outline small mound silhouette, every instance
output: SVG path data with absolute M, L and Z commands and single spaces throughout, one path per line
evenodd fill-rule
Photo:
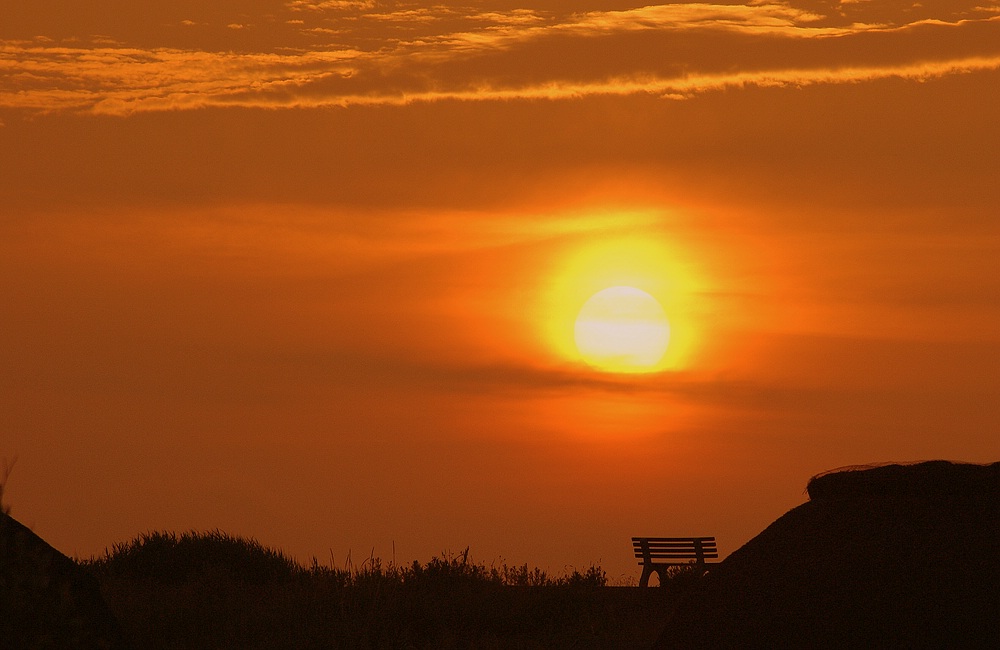
M 102 598 L 97 580 L 84 569 L 55 549 L 22 524 L 0 510 L 0 648 L 114 649 L 126 647 L 118 624 Z
M 195 581 L 222 580 L 248 584 L 266 584 L 291 579 L 302 571 L 295 562 L 278 551 L 262 545 L 256 539 L 233 536 L 220 531 L 192 532 L 180 534 L 169 532 L 154 532 L 141 535 L 130 542 L 115 545 L 111 552 L 91 563 L 92 568 L 101 575 L 143 580 L 161 584 L 180 584 Z
M 1000 647 L 1000 463 L 981 465 L 931 461 L 917 464 L 857 467 L 816 476 L 808 485 L 810 501 L 788 512 L 712 570 L 691 596 L 681 603 L 656 644 L 655 648 L 893 648 Z

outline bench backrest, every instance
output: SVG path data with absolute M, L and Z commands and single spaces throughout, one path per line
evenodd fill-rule
M 657 538 L 633 537 L 632 539 L 635 557 L 642 559 L 644 563 L 666 560 L 685 560 L 703 564 L 706 559 L 718 558 L 718 553 L 715 537 L 669 538 Z

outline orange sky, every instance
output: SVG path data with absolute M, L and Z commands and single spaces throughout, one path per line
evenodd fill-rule
M 36 2 L 0 7 L 0 455 L 18 459 L 7 493 L 15 515 L 64 552 L 86 556 L 147 530 L 221 529 L 280 547 L 302 560 L 379 556 L 405 561 L 471 546 L 473 557 L 562 570 L 600 562 L 613 578 L 635 574 L 630 535 L 716 535 L 727 554 L 802 500 L 809 475 L 846 464 L 936 458 L 995 462 L 1000 390 L 1000 182 L 1000 4 L 954 1 L 633 5 L 615 1 L 431 4 L 338 0 Z M 614 284 L 638 284 L 661 300 L 673 327 L 665 369 L 641 376 L 596 373 L 573 354 L 572 316 L 591 293 Z

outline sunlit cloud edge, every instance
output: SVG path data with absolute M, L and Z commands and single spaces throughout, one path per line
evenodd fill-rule
M 1000 55 L 967 57 L 894 66 L 849 66 L 825 68 L 766 70 L 668 77 L 658 76 L 625 77 L 583 82 L 550 81 L 513 87 L 486 85 L 475 87 L 404 92 L 374 92 L 366 94 L 310 94 L 304 91 L 308 83 L 334 73 L 328 71 L 292 78 L 257 79 L 253 81 L 211 79 L 179 85 L 172 90 L 127 87 L 102 91 L 56 89 L 0 94 L 0 108 L 42 113 L 71 112 L 125 117 L 134 113 L 219 108 L 289 109 L 367 106 L 396 106 L 447 101 L 470 102 L 492 102 L 583 99 L 589 97 L 632 96 L 645 95 L 674 100 L 690 99 L 700 94 L 729 89 L 801 87 L 825 84 L 858 84 L 890 79 L 924 82 L 949 76 L 1000 70 Z

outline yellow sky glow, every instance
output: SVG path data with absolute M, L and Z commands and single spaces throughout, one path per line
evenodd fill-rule
M 554 275 L 546 299 L 546 317 L 542 323 L 547 340 L 562 359 L 579 359 L 579 353 L 574 338 L 574 330 L 580 310 L 593 295 L 609 287 L 620 286 L 634 287 L 654 297 L 667 313 L 671 324 L 670 341 L 666 354 L 655 366 L 655 370 L 684 369 L 692 363 L 699 341 L 699 326 L 692 317 L 692 303 L 705 285 L 686 255 L 664 235 L 657 239 L 626 237 L 595 243 L 589 243 L 567 254 Z

